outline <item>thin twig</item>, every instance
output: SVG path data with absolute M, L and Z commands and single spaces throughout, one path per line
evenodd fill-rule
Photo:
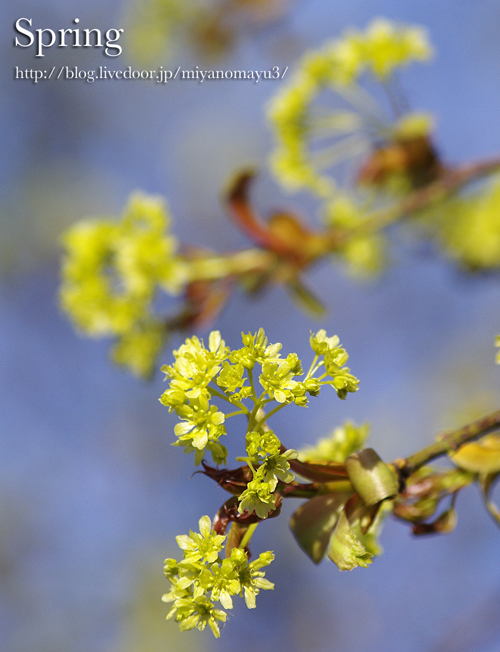
M 456 451 L 462 445 L 478 437 L 500 429 L 500 410 L 497 410 L 457 430 L 447 432 L 439 436 L 435 443 L 412 455 L 405 459 L 401 459 L 395 460 L 393 464 L 398 470 L 403 479 L 407 478 L 424 465 L 437 458 Z
M 443 172 L 439 179 L 414 192 L 395 204 L 377 211 L 359 225 L 342 233 L 332 233 L 335 248 L 344 244 L 346 240 L 350 240 L 357 237 L 379 231 L 393 223 L 407 217 L 439 200 L 446 198 L 466 184 L 495 172 L 500 169 L 500 156 L 491 159 L 465 164 Z

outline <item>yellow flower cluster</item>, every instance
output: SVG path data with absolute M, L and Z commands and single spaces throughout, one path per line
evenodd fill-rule
M 352 453 L 361 449 L 364 445 L 368 437 L 370 429 L 369 424 L 364 424 L 357 426 L 348 420 L 344 425 L 334 429 L 330 436 L 319 439 L 314 446 L 307 446 L 299 451 L 299 460 L 304 461 L 318 463 L 336 462 L 341 463 Z
M 322 50 L 306 54 L 289 84 L 273 100 L 269 109 L 269 115 L 278 143 L 277 149 L 272 156 L 271 165 L 279 181 L 292 190 L 308 189 L 322 197 L 331 196 L 335 190 L 335 183 L 332 179 L 320 173 L 320 167 L 351 157 L 367 150 L 369 143 L 365 135 L 360 133 L 366 126 L 367 115 L 378 113 L 380 107 L 357 83 L 364 73 L 369 73 L 381 82 L 388 80 L 396 69 L 403 67 L 414 61 L 423 61 L 431 58 L 432 52 L 424 30 L 420 28 L 400 26 L 383 19 L 375 19 L 364 32 L 349 30 L 339 39 L 329 43 Z M 323 90 L 333 90 L 354 107 L 354 111 L 330 111 L 328 115 L 316 118 L 311 110 L 311 104 Z M 344 138 L 338 146 L 329 148 L 327 154 L 316 157 L 312 151 L 310 141 L 314 135 L 343 137 L 350 133 L 350 138 Z M 379 127 L 386 127 L 379 115 L 376 121 Z
M 154 370 L 154 365 L 165 343 L 165 339 L 167 334 L 164 327 L 161 322 L 151 318 L 150 320 L 142 321 L 135 325 L 133 329 L 119 336 L 111 351 L 111 356 L 114 363 L 127 368 L 136 376 L 141 377 L 147 377 L 151 375 Z
M 128 50 L 136 61 L 144 65 L 156 64 L 159 56 L 170 55 L 179 33 L 196 17 L 200 9 L 200 3 L 196 1 L 176 0 L 135 0 L 129 5 L 125 21 L 125 34 L 128 41 Z
M 309 158 L 309 149 L 307 137 L 308 131 L 308 115 L 309 107 L 319 91 L 319 84 L 304 70 L 299 70 L 295 75 L 292 85 L 283 89 L 273 100 L 269 109 L 269 117 L 272 123 L 278 143 L 277 148 L 271 157 L 271 167 L 277 178 L 282 184 L 292 190 L 306 188 L 321 196 L 328 196 L 333 189 L 329 180 L 319 176 Z
M 170 220 L 168 212 L 161 198 L 136 193 L 132 195 L 121 220 L 117 222 L 107 219 L 90 219 L 77 223 L 63 237 L 65 252 L 62 269 L 62 284 L 60 294 L 62 308 L 82 331 L 91 336 L 117 336 L 118 340 L 112 354 L 115 361 L 129 367 L 138 375 L 145 375 L 149 373 L 163 341 L 162 328 L 154 317 L 152 306 L 156 291 L 160 288 L 169 293 L 175 294 L 181 290 L 186 280 L 186 265 L 176 254 L 176 241 L 168 232 Z
M 404 66 L 414 61 L 425 61 L 430 59 L 433 53 L 425 31 L 418 27 L 399 27 L 387 20 L 378 18 L 373 21 L 364 34 L 356 32 L 347 35 L 346 40 L 352 44 L 351 48 L 355 51 L 358 62 L 358 75 L 360 70 L 367 69 L 380 79 L 387 79 L 396 69 Z
M 447 253 L 453 258 L 469 269 L 476 270 L 486 270 L 500 267 L 500 177 L 497 177 L 486 190 L 479 194 L 461 199 L 448 200 L 444 205 L 436 207 L 441 214 L 443 224 L 438 237 Z
M 380 273 L 386 264 L 386 237 L 381 232 L 350 239 L 336 255 L 345 266 L 348 274 L 359 279 L 366 279 Z M 363 207 L 355 203 L 353 199 L 346 194 L 341 194 L 326 204 L 324 217 L 327 225 L 331 228 L 350 229 L 361 225 L 365 216 Z

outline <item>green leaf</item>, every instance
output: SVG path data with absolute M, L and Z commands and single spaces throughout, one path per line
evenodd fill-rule
M 331 537 L 328 549 L 328 557 L 337 565 L 340 570 L 351 570 L 359 566 L 365 568 L 371 563 L 373 555 L 363 546 L 352 530 L 348 518 L 343 510 L 339 517 Z
M 353 454 L 348 457 L 345 462 L 346 467 L 349 478 L 354 488 L 360 496 L 366 505 L 371 506 L 376 504 L 382 500 L 394 497 L 398 492 L 398 487 L 395 475 L 372 448 L 368 448 Z
M 500 471 L 500 436 L 495 434 L 485 436 L 476 442 L 467 443 L 461 446 L 457 452 L 450 456 L 454 463 L 461 468 L 476 473 L 481 473 L 490 474 Z
M 291 517 L 290 526 L 297 543 L 315 564 L 319 564 L 326 552 L 330 538 L 344 504 L 351 494 L 347 493 L 332 494 L 315 496 L 303 504 Z

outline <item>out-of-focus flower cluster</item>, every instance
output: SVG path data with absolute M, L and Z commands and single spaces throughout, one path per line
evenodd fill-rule
M 203 516 L 199 521 L 199 533 L 192 532 L 188 535 L 176 536 L 177 543 L 183 552 L 183 558 L 180 562 L 172 558 L 165 560 L 164 572 L 171 585 L 171 591 L 163 596 L 163 601 L 174 603 L 166 619 L 174 618 L 182 632 L 196 628 L 202 631 L 209 626 L 216 638 L 220 636 L 219 623 L 226 621 L 227 615 L 225 610 L 233 608 L 232 596 L 239 595 L 244 597 L 246 605 L 249 609 L 256 607 L 256 597 L 261 589 L 267 590 L 275 588 L 273 584 L 265 578 L 265 573 L 262 569 L 270 564 L 274 558 L 274 554 L 270 552 L 261 553 L 258 558 L 251 562 L 243 549 L 234 546 L 226 558 L 222 559 L 219 556 L 227 535 L 219 535 L 214 531 L 209 516 Z M 215 602 L 219 602 L 224 609 L 216 608 Z
M 306 54 L 300 63 L 291 80 L 271 102 L 269 115 L 278 143 L 272 158 L 272 167 L 278 179 L 284 186 L 294 190 L 306 188 L 325 198 L 331 198 L 337 188 L 334 179 L 321 173 L 322 168 L 366 151 L 369 145 L 365 132 L 368 126 L 377 131 L 379 136 L 387 137 L 392 129 L 375 100 L 358 84 L 364 73 L 370 73 L 378 82 L 387 82 L 396 69 L 403 67 L 414 61 L 425 61 L 433 55 L 424 29 L 416 27 L 399 26 L 387 20 L 377 19 L 370 24 L 365 32 L 350 29 L 339 39 L 329 43 L 319 51 Z M 355 109 L 313 111 L 313 103 L 323 90 L 332 90 Z M 312 151 L 311 140 L 316 137 L 340 137 L 338 144 L 323 151 Z
M 371 182 L 383 175 L 384 193 L 410 189 L 407 165 L 415 165 L 411 157 L 421 155 L 419 148 L 425 150 L 432 125 L 430 117 L 421 113 L 411 113 L 404 105 L 395 107 L 395 97 L 399 94 L 393 82 L 394 72 L 415 61 L 426 61 L 433 55 L 425 30 L 418 27 L 398 25 L 384 19 L 375 19 L 364 32 L 352 29 L 317 51 L 306 53 L 289 82 L 273 99 L 269 108 L 269 117 L 276 140 L 276 147 L 271 157 L 271 168 L 279 182 L 290 191 L 307 190 L 322 199 L 324 219 L 328 229 L 354 230 L 362 224 L 371 211 L 380 206 L 381 193 L 368 193 L 366 189 L 339 187 L 339 181 L 333 172 L 348 160 L 370 155 L 372 159 L 363 174 Z M 348 240 L 334 253 L 351 274 L 358 277 L 368 277 L 378 273 L 386 263 L 386 241 L 382 233 L 369 233 Z M 390 108 L 397 111 L 393 118 L 386 107 L 368 91 L 363 81 L 370 76 L 380 87 L 383 93 L 388 91 Z M 336 99 L 336 106 L 325 97 L 329 92 Z
M 181 45 L 195 50 L 196 54 L 212 59 L 221 57 L 230 51 L 245 32 L 257 30 L 282 17 L 286 12 L 290 4 L 289 0 L 131 0 L 124 18 L 127 50 L 133 58 L 144 65 L 157 65 L 160 60 L 164 64 Z
M 405 101 L 401 101 L 401 89 L 394 82 L 394 73 L 412 62 L 429 60 L 433 53 L 425 31 L 419 27 L 398 25 L 384 19 L 376 19 L 364 31 L 350 30 L 318 51 L 306 53 L 289 82 L 276 95 L 269 108 L 269 116 L 276 139 L 276 147 L 271 159 L 271 167 L 279 182 L 290 190 L 307 190 L 320 198 L 326 227 L 332 231 L 352 234 L 335 248 L 334 255 L 353 276 L 368 277 L 376 274 L 386 265 L 388 241 L 383 224 L 364 230 L 364 226 L 381 210 L 393 208 L 395 200 L 440 178 L 448 169 L 441 161 L 431 141 L 433 118 L 425 113 L 410 112 Z M 412 213 L 414 225 L 424 226 L 425 235 L 434 239 L 447 256 L 471 271 L 499 268 L 500 262 L 500 183 L 498 179 L 471 193 L 450 196 L 445 191 L 421 211 Z M 355 183 L 350 186 L 344 182 L 352 180 L 340 164 L 357 157 Z M 336 105 L 326 99 L 328 93 L 336 98 Z M 380 92 L 373 95 L 374 81 Z M 382 94 L 387 94 L 385 104 L 381 103 Z M 364 83 L 371 77 L 371 85 Z
M 368 438 L 370 429 L 369 424 L 365 424 L 357 426 L 350 422 L 346 422 L 343 426 L 337 427 L 330 436 L 319 439 L 314 446 L 307 446 L 299 450 L 299 460 L 317 463 L 324 463 L 333 462 L 342 463 L 352 453 L 362 448 Z
M 432 229 L 437 227 L 436 238 L 446 254 L 466 268 L 476 271 L 500 268 L 500 178 L 498 176 L 479 191 L 468 196 L 452 198 L 436 206 L 427 217 L 427 221 L 432 220 L 428 226 Z
M 136 194 L 131 197 L 120 222 L 107 219 L 90 219 L 79 222 L 64 235 L 65 254 L 62 267 L 61 305 L 78 328 L 86 334 L 94 337 L 111 336 L 117 338 L 112 354 L 115 361 L 130 368 L 138 375 L 148 375 L 163 343 L 165 330 L 154 314 L 153 303 L 158 289 L 175 295 L 185 286 L 187 270 L 185 262 L 176 254 L 177 242 L 169 232 L 170 218 L 164 202 L 158 197 Z
M 344 266 L 352 277 L 364 278 L 376 275 L 383 269 L 387 256 L 386 252 L 387 244 L 385 235 L 381 232 L 351 239 L 336 253 L 336 257 Z M 362 225 L 368 214 L 367 208 L 359 204 L 346 193 L 340 193 L 325 205 L 324 217 L 326 226 L 331 229 L 354 229 Z

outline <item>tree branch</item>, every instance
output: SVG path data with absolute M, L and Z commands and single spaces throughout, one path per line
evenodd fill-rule
M 435 181 L 424 186 L 390 207 L 379 210 L 357 227 L 346 231 L 342 234 L 336 233 L 333 238 L 334 247 L 342 246 L 347 240 L 378 231 L 399 220 L 427 207 L 437 201 L 445 198 L 457 191 L 466 184 L 500 170 L 500 156 L 495 158 L 464 164 L 447 170 Z
M 403 481 L 424 465 L 437 458 L 455 451 L 464 444 L 478 437 L 500 429 L 500 410 L 497 410 L 457 430 L 444 433 L 438 437 L 435 443 L 412 455 L 405 459 L 397 459 L 393 463 Z

